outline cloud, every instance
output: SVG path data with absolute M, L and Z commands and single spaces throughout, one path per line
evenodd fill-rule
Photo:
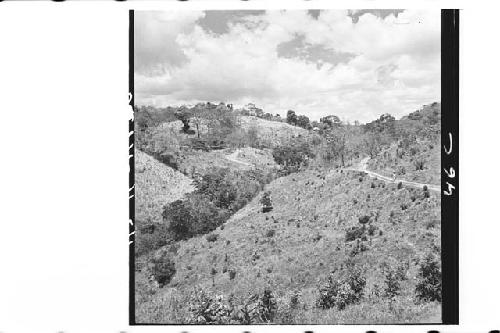
M 180 66 L 187 61 L 184 53 L 175 41 L 178 34 L 191 31 L 194 27 L 194 22 L 204 16 L 204 12 L 150 12 L 136 11 L 134 23 L 134 70 L 138 73 L 162 74 L 170 67 Z
M 428 103 L 440 100 L 440 11 L 405 11 L 397 15 L 363 12 L 354 23 L 350 11 L 322 10 L 313 14 L 307 11 L 290 11 L 272 11 L 243 14 L 239 12 L 185 12 L 183 16 L 149 13 L 136 17 L 136 25 L 140 26 L 140 33 L 136 32 L 136 98 L 139 104 L 176 105 L 201 101 L 228 102 L 238 105 L 253 102 L 268 112 L 284 114 L 289 108 L 315 119 L 332 113 L 349 120 L 370 121 L 386 111 L 400 117 Z M 214 23 L 214 17 L 225 17 L 221 27 Z

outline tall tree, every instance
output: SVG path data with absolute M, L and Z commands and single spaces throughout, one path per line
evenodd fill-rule
M 288 110 L 287 113 L 287 123 L 288 123 L 295 126 L 296 124 L 297 126 L 297 116 L 294 110 Z

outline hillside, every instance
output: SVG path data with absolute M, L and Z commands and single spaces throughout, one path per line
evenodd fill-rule
M 403 178 L 406 180 L 439 185 L 441 177 L 441 145 L 440 140 L 441 118 L 441 103 L 433 103 L 424 106 L 419 110 L 415 111 L 395 122 L 395 130 L 399 138 L 398 142 L 392 143 L 389 147 L 385 147 L 376 157 L 369 162 L 369 169 L 390 177 L 395 171 L 397 178 Z
M 258 133 L 259 138 L 270 146 L 277 145 L 284 140 L 290 139 L 294 137 L 302 136 L 306 136 L 311 133 L 307 130 L 300 127 L 291 125 L 284 122 L 270 121 L 253 116 L 243 116 L 240 118 L 241 126 L 244 130 L 255 129 Z
M 165 204 L 179 199 L 186 193 L 193 191 L 192 181 L 181 173 L 169 167 L 143 152 L 135 149 L 135 187 L 136 221 L 161 223 L 161 218 L 162 208 Z
M 192 150 L 184 151 L 182 156 L 178 161 L 180 171 L 189 176 L 193 177 L 195 173 L 203 174 L 209 169 L 214 167 L 221 168 L 230 168 L 235 170 L 268 169 L 272 170 L 277 167 L 272 156 L 272 152 L 268 149 L 263 150 L 247 147 L 243 148 L 235 149 L 231 148 L 206 152 L 197 150 Z
M 440 233 L 440 197 L 432 193 L 427 199 L 422 191 L 371 180 L 358 173 L 346 172 L 329 173 L 317 170 L 309 170 L 275 180 L 265 188 L 270 191 L 274 208 L 270 213 L 262 214 L 258 196 L 232 217 L 225 225 L 214 232 L 219 237 L 210 243 L 204 235 L 180 242 L 173 250 L 176 272 L 169 286 L 159 290 L 144 281 L 145 275 L 137 275 L 142 281 L 137 313 L 138 322 L 181 322 L 186 315 L 185 303 L 196 286 L 240 301 L 250 293 L 261 292 L 266 286 L 274 292 L 280 304 L 286 304 L 293 290 L 299 292 L 302 310 L 293 312 L 290 323 L 323 323 L 404 322 L 410 320 L 414 322 L 439 321 L 439 307 L 437 303 L 414 304 L 415 280 L 418 260 L 429 251 L 439 255 Z M 334 309 L 323 310 L 315 307 L 319 286 L 333 270 L 343 273 L 341 268 L 353 263 L 363 269 L 367 282 L 365 294 L 360 304 L 350 305 L 342 311 Z M 378 290 L 384 285 L 384 267 L 395 267 L 400 264 L 407 265 L 401 293 L 392 304 L 378 294 Z M 346 231 L 352 227 L 359 227 L 358 219 L 365 215 L 370 216 L 371 235 L 367 232 L 365 240 L 346 241 Z M 229 278 L 231 269 L 235 271 L 234 279 Z M 377 311 L 364 311 L 376 305 Z

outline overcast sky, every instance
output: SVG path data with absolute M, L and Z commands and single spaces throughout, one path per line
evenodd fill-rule
M 289 108 L 314 119 L 333 113 L 346 120 L 370 121 L 387 111 L 398 118 L 426 104 L 440 100 L 440 10 L 375 10 L 342 11 L 338 10 L 293 11 L 275 11 L 135 12 L 135 91 L 137 104 L 160 106 L 190 104 L 205 101 L 232 103 L 237 106 L 252 102 L 267 112 L 285 114 Z

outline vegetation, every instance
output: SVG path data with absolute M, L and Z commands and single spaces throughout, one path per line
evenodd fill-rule
M 441 302 L 441 290 L 442 280 L 440 262 L 433 254 L 429 253 L 424 258 L 422 263 L 420 264 L 418 276 L 418 282 L 416 286 L 416 295 L 419 300 L 428 301 L 437 301 Z
M 228 104 L 200 103 L 195 106 L 158 109 L 141 107 L 137 110 L 136 123 L 136 262 L 141 263 L 136 272 L 136 313 L 138 322 L 207 324 L 394 323 L 439 321 L 441 296 L 440 237 L 440 200 L 427 186 L 423 190 L 368 178 L 364 173 L 351 171 L 363 160 L 370 156 L 367 167 L 390 177 L 396 172 L 398 179 L 437 184 L 439 172 L 439 104 L 432 104 L 399 120 L 386 114 L 365 125 L 344 123 L 335 115 L 323 117 L 318 123 L 290 109 L 285 120 L 251 105 L 236 111 Z

